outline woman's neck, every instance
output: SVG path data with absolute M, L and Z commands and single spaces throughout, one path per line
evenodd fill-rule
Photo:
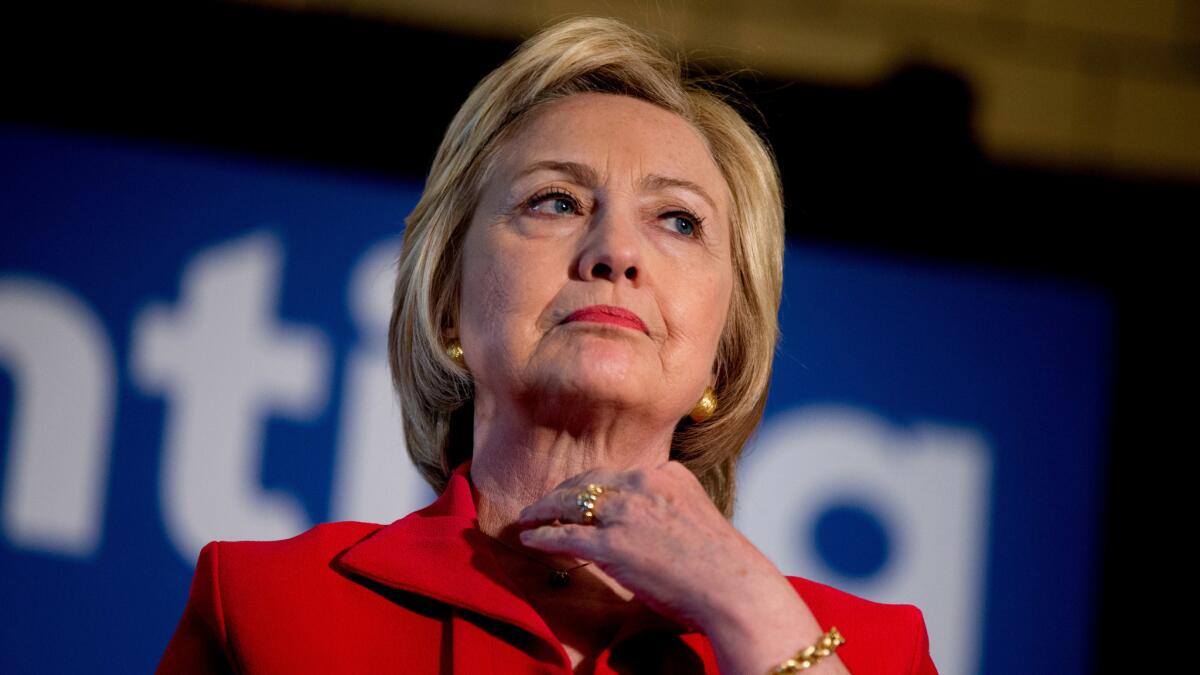
M 477 507 L 480 529 L 485 533 L 512 543 L 516 541 L 516 533 L 510 527 L 521 510 L 540 499 L 564 481 L 587 470 L 600 467 L 622 470 L 654 467 L 668 461 L 672 428 L 653 433 L 640 426 L 613 419 L 604 424 L 588 425 L 584 431 L 556 429 L 538 425 L 518 415 L 505 415 L 482 419 L 476 417 L 471 477 L 480 498 Z
M 505 544 L 496 548 L 497 558 L 527 599 L 561 642 L 575 666 L 610 644 L 622 625 L 651 621 L 656 615 L 635 599 L 634 594 L 595 565 L 576 567 L 585 561 L 565 556 L 553 556 L 522 546 L 514 523 L 521 510 L 545 496 L 562 482 L 585 471 L 601 467 L 619 470 L 656 467 L 668 460 L 673 428 L 654 435 L 631 419 L 613 419 L 607 424 L 585 424 L 586 432 L 547 428 L 518 415 L 482 416 L 477 408 L 470 477 L 477 493 L 478 528 Z M 546 566 L 569 571 L 570 592 L 549 585 Z

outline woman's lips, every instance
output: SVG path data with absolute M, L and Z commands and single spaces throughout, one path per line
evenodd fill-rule
M 577 310 L 569 315 L 563 320 L 563 324 L 578 321 L 586 321 L 609 324 L 627 327 L 644 333 L 649 334 L 647 327 L 637 315 L 630 311 L 620 307 L 605 305 L 594 305 Z

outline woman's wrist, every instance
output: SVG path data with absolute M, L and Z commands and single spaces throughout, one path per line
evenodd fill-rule
M 726 603 L 715 610 L 701 626 L 713 646 L 721 673 L 760 675 L 767 673 L 805 647 L 818 641 L 824 636 L 824 631 L 811 611 L 784 576 L 777 573 L 769 577 L 759 577 L 760 581 L 753 589 L 742 589 Z

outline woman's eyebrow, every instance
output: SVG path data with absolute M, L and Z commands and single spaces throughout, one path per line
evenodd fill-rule
M 643 178 L 639 183 L 640 187 L 645 190 L 656 191 L 674 187 L 687 190 L 695 193 L 707 202 L 714 211 L 718 211 L 715 202 L 701 186 L 691 181 L 656 174 L 652 174 Z
M 590 166 L 576 162 L 566 161 L 542 160 L 529 165 L 520 171 L 513 179 L 518 179 L 535 172 L 543 170 L 555 171 L 565 174 L 576 183 L 591 187 L 599 183 L 598 173 Z M 693 192 L 706 201 L 715 212 L 718 208 L 711 196 L 698 184 L 688 180 L 655 174 L 644 176 L 639 182 L 639 188 L 644 190 L 659 191 L 668 188 L 679 188 Z
M 568 175 L 573 181 L 586 186 L 594 186 L 599 183 L 598 173 L 592 167 L 575 162 L 566 161 L 542 160 L 529 165 L 520 171 L 513 179 L 518 179 L 535 172 L 543 170 L 556 171 Z

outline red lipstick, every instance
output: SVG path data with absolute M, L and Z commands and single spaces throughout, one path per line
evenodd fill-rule
M 579 321 L 586 321 L 611 324 L 625 327 L 640 331 L 648 335 L 649 331 L 644 323 L 635 313 L 620 307 L 605 305 L 593 305 L 575 311 L 564 319 L 563 323 Z

